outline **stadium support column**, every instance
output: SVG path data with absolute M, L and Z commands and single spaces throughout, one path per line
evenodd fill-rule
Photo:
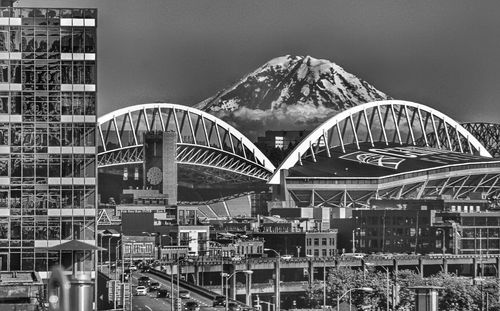
M 177 205 L 177 164 L 176 160 L 177 140 L 177 133 L 174 131 L 167 131 L 163 133 L 163 157 L 162 161 L 163 167 L 163 185 L 162 189 L 163 194 L 168 195 L 168 202 L 170 206 Z
M 246 281 L 245 283 L 246 303 L 247 306 L 252 306 L 252 274 L 250 273 L 245 273 Z M 247 268 L 246 266 L 247 271 L 253 271 L 251 266 L 250 261 L 247 261 Z
M 236 275 L 233 275 L 235 273 L 236 269 L 236 265 L 237 264 L 233 263 L 229 265 L 229 270 L 228 274 L 233 276 L 233 277 L 229 279 L 229 285 L 228 294 L 231 300 L 236 300 Z
M 288 170 L 284 169 L 280 172 L 280 184 L 278 187 L 280 188 L 279 193 L 279 199 L 280 201 L 284 201 L 287 203 L 287 207 L 295 207 L 295 203 L 292 199 L 287 188 L 286 178 L 288 175 Z

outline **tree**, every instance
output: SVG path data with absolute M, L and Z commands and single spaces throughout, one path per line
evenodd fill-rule
M 401 311 L 412 310 L 414 309 L 415 301 L 414 297 L 415 295 L 414 291 L 410 289 L 411 287 L 424 285 L 425 283 L 424 279 L 418 274 L 411 270 L 400 270 L 397 276 L 398 280 L 397 285 L 398 283 L 399 290 L 398 294 L 399 298 L 399 302 L 396 307 L 396 310 Z
M 482 285 L 472 285 L 469 278 L 461 278 L 456 275 L 442 272 L 424 279 L 411 270 L 401 270 L 397 272 L 398 304 L 390 310 L 411 311 L 415 310 L 414 292 L 410 287 L 427 285 L 442 287 L 439 293 L 439 311 L 457 311 L 461 310 L 476 311 L 481 310 L 481 303 L 483 304 L 482 309 L 486 311 L 500 311 L 500 304 L 498 304 L 498 283 L 485 281 Z M 363 287 L 369 287 L 374 290 L 369 293 L 358 291 L 351 291 L 352 305 L 358 308 L 364 305 L 369 305 L 376 309 L 386 310 L 387 304 L 387 276 L 385 272 L 370 270 L 353 270 L 347 267 L 328 269 L 326 289 L 327 296 L 326 301 L 327 305 L 337 306 L 337 298 L 352 289 Z M 320 281 L 313 283 L 307 292 L 310 307 L 318 307 L 323 304 L 323 285 Z M 393 275 L 391 275 L 389 282 L 390 290 L 395 284 Z M 342 303 L 348 301 L 349 295 L 341 300 Z
M 470 284 L 470 279 L 459 278 L 454 274 L 440 272 L 427 280 L 427 285 L 439 286 L 444 288 L 440 291 L 439 306 L 439 310 L 447 311 L 462 310 L 479 310 L 480 300 L 481 294 L 478 287 Z
M 380 277 L 380 273 L 367 271 L 363 272 L 359 270 L 353 270 L 347 267 L 337 268 L 329 269 L 328 274 L 326 288 L 326 304 L 336 306 L 337 304 L 337 298 L 343 295 L 349 290 L 362 287 L 370 287 L 374 289 L 373 293 L 368 293 L 361 291 L 352 291 L 350 296 L 352 300 L 352 304 L 358 308 L 364 305 L 380 305 L 380 294 L 384 285 L 383 280 L 386 280 Z M 323 304 L 323 286 L 321 281 L 316 281 L 308 291 L 308 296 L 310 303 L 310 307 L 317 307 Z M 341 299 L 341 302 L 349 300 L 349 295 Z

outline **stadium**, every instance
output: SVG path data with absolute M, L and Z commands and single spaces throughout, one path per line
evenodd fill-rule
M 406 101 L 390 100 L 363 104 L 344 111 L 332 117 L 314 130 L 293 150 L 277 169 L 269 181 L 274 187 L 273 192 L 278 200 L 285 201 L 287 206 L 303 207 L 308 206 L 343 207 L 353 208 L 360 207 L 368 207 L 370 198 L 387 199 L 410 199 L 433 198 L 446 195 L 454 199 L 465 199 L 473 195 L 481 195 L 485 198 L 497 196 L 500 189 L 500 159 L 493 158 L 486 148 L 465 128 L 449 117 L 427 106 Z
M 161 181 L 161 170 L 155 162 L 161 162 L 162 157 L 174 156 L 177 167 L 176 175 L 178 188 L 176 200 L 171 204 L 188 205 L 198 205 L 201 215 L 209 218 L 237 216 L 250 216 L 251 211 L 265 208 L 269 187 L 266 183 L 272 174 L 275 168 L 263 153 L 240 132 L 225 122 L 205 112 L 186 106 L 164 103 L 157 103 L 133 106 L 114 111 L 99 118 L 98 122 L 99 142 L 99 150 L 98 157 L 100 200 L 105 203 L 111 199 L 118 200 L 124 189 L 153 188 Z M 154 147 L 154 142 L 147 143 L 148 136 L 155 133 L 165 133 L 173 133 L 174 144 L 173 149 L 163 154 Z M 153 164 L 148 164 L 148 158 Z
M 288 156 L 276 169 L 262 152 L 238 130 L 212 115 L 190 107 L 171 104 L 151 104 L 139 105 L 118 110 L 99 118 L 98 127 L 100 142 L 98 158 L 101 203 L 112 198 L 119 198 L 123 189 L 147 187 L 148 155 L 152 153 L 145 142 L 148 133 L 171 132 L 175 137 L 175 162 L 177 166 L 177 204 L 197 206 L 201 216 L 208 218 L 223 218 L 267 214 L 267 200 L 282 201 L 281 206 L 298 207 L 314 206 L 355 208 L 368 206 L 370 198 L 387 199 L 436 198 L 445 194 L 454 199 L 463 199 L 480 194 L 485 198 L 499 196 L 500 159 L 493 158 L 488 150 L 495 154 L 496 143 L 485 146 L 465 128 L 478 130 L 485 125 L 489 130 L 489 138 L 482 142 L 493 141 L 498 127 L 476 123 L 463 126 L 444 114 L 427 106 L 405 101 L 389 100 L 362 104 L 338 113 L 313 130 Z M 271 184 L 273 192 L 268 192 Z

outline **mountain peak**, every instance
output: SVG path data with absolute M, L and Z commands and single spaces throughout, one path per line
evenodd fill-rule
M 198 104 L 197 108 L 207 111 L 225 120 L 251 137 L 262 135 L 264 130 L 311 130 L 326 119 L 339 112 L 363 103 L 391 98 L 384 93 L 379 91 L 368 83 L 347 72 L 340 66 L 328 60 L 315 58 L 310 56 L 300 56 L 286 55 L 272 59 L 244 77 L 238 82 L 208 99 Z

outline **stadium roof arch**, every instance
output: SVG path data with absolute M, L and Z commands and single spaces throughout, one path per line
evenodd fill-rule
M 289 155 L 275 172 L 269 183 L 281 188 L 278 192 L 282 201 L 286 201 L 290 206 L 369 207 L 369 199 L 414 199 L 446 197 L 453 199 L 464 199 L 474 197 L 481 194 L 483 198 L 500 194 L 500 159 L 493 158 L 483 145 L 469 132 L 454 120 L 436 110 L 420 104 L 396 100 L 390 100 L 363 104 L 342 112 L 330 118 L 308 135 Z
M 98 167 L 103 168 L 113 166 L 142 163 L 144 156 L 143 133 L 153 131 L 175 131 L 177 135 L 177 152 L 176 159 L 178 164 L 201 167 L 207 170 L 217 171 L 222 170 L 247 179 L 267 181 L 275 169 L 273 165 L 261 151 L 246 137 L 232 126 L 212 115 L 191 107 L 168 103 L 149 103 L 123 108 L 104 115 L 98 119 L 99 146 L 98 161 Z
M 346 145 L 355 144 L 357 149 L 361 149 L 360 144 L 367 141 L 373 148 L 378 141 L 388 145 L 393 144 L 432 147 L 457 152 L 475 154 L 486 157 L 492 157 L 478 139 L 457 122 L 444 114 L 430 107 L 421 104 L 399 100 L 385 100 L 362 104 L 336 114 L 315 129 L 303 140 L 293 150 L 275 171 L 268 184 L 279 184 L 281 172 L 298 164 L 302 166 L 302 160 L 308 158 L 315 163 L 317 155 L 322 154 L 331 157 L 330 149 L 334 147 L 340 147 L 345 154 Z
M 460 124 L 466 129 L 480 141 L 493 157 L 500 157 L 500 124 L 496 123 L 476 122 L 469 122 Z

